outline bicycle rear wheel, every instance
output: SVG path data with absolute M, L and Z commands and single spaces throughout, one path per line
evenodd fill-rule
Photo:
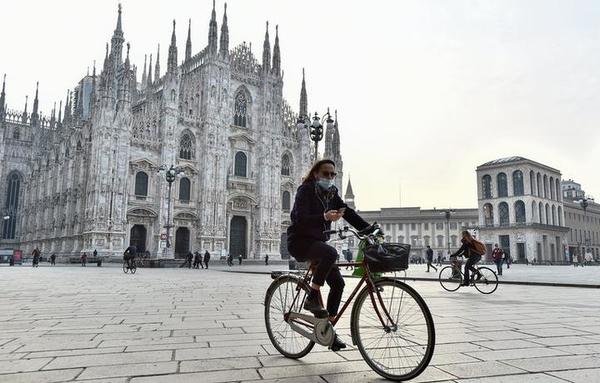
M 124 262 L 122 266 L 123 272 L 127 274 L 129 271 L 129 270 L 128 266 L 126 262 Z
M 463 279 L 462 273 L 458 270 L 451 266 L 447 266 L 442 268 L 439 274 L 439 281 L 442 287 L 446 290 L 451 292 L 455 291 L 459 289 Z
M 498 278 L 495 272 L 491 269 L 487 267 L 479 267 L 477 269 L 482 276 L 480 279 L 473 282 L 476 289 L 480 292 L 484 294 L 491 294 L 497 289 L 498 285 Z
M 435 330 L 432 316 L 426 304 L 420 295 L 411 287 L 397 280 L 385 279 L 374 283 L 381 296 L 381 302 L 374 291 L 371 296 L 367 285 L 359 294 L 353 308 L 351 322 L 353 340 L 367 364 L 377 373 L 387 379 L 398 381 L 410 380 L 421 374 L 427 367 L 433 355 L 435 344 Z M 389 313 L 394 325 L 388 320 L 385 310 Z
M 285 315 L 291 311 L 293 312 L 300 313 L 302 309 L 302 304 L 308 291 L 308 287 L 298 278 L 290 275 L 284 275 L 273 281 L 267 291 L 265 298 L 265 323 L 268 335 L 273 345 L 280 353 L 286 357 L 295 359 L 300 358 L 308 354 L 314 346 L 314 342 L 294 331 L 285 319 Z M 297 291 L 298 285 L 301 288 L 298 297 L 292 307 Z

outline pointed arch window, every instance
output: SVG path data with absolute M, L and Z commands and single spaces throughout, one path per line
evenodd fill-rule
M 499 221 L 501 226 L 508 226 L 510 222 L 509 213 L 509 208 L 507 203 L 506 202 L 502 202 L 498 205 L 499 217 Z
M 2 219 L 3 224 L 2 237 L 4 239 L 15 239 L 17 218 L 19 213 L 19 207 L 20 185 L 21 179 L 16 171 L 9 174 L 7 181 L 7 187 L 5 207 L 6 213 L 2 216 L 9 216 L 7 220 Z
M 482 189 L 483 197 L 484 199 L 488 199 L 492 198 L 492 187 L 491 182 L 492 184 L 492 179 L 490 175 L 484 175 L 482 178 Z
M 515 202 L 515 222 L 518 223 L 525 223 L 526 221 L 526 214 L 525 205 L 523 201 L 519 200 Z
M 498 197 L 507 197 L 508 195 L 507 177 L 505 173 L 498 173 L 497 177 Z
M 552 225 L 555 226 L 556 224 L 556 209 L 555 205 L 552 205 L 551 209 L 552 213 Z
M 542 197 L 541 189 L 542 185 L 541 176 L 539 172 L 538 171 L 536 179 L 537 191 L 537 195 L 538 197 Z
M 186 130 L 182 135 L 180 139 L 179 148 L 179 157 L 183 159 L 190 160 L 194 158 L 195 139 L 192 133 Z
M 490 203 L 486 203 L 483 207 L 484 222 L 485 226 L 493 226 L 494 224 L 494 218 L 493 207 Z
M 535 181 L 535 176 L 533 171 L 530 171 L 529 177 L 530 179 L 530 193 L 531 195 L 535 195 L 535 189 L 534 185 Z
M 558 226 L 562 226 L 562 209 L 559 205 L 558 210 Z
M 235 97 L 234 112 L 234 125 L 242 127 L 246 127 L 247 119 L 247 107 L 248 101 L 246 96 L 243 91 L 239 91 Z
M 285 154 L 284 154 L 282 158 L 281 175 L 288 176 L 290 176 L 290 169 L 291 165 L 290 163 L 290 159 L 287 153 Z
M 545 221 L 547 225 L 550 225 L 551 220 L 550 213 L 550 209 L 549 204 L 546 204 L 545 207 Z
M 234 175 L 236 176 L 243 177 L 247 177 L 247 157 L 245 153 L 240 151 L 236 153 L 234 163 Z
M 282 194 L 282 209 L 285 213 L 286 212 L 290 211 L 291 199 L 291 197 L 289 191 L 284 191 Z
M 513 172 L 513 195 L 516 196 L 520 196 L 524 195 L 524 188 L 523 175 L 522 171 L 518 170 L 517 170 Z
M 136 174 L 135 183 L 135 193 L 136 197 L 145 198 L 148 194 L 148 177 L 147 173 L 141 171 Z
M 555 181 L 556 185 L 556 200 L 560 202 L 561 200 L 562 195 L 560 183 L 560 179 L 558 178 L 557 177 Z
M 15 127 L 13 133 L 13 139 L 18 140 L 20 139 L 20 131 L 18 127 Z
M 550 198 L 551 199 L 555 199 L 554 187 L 555 185 L 554 178 L 551 176 L 549 179 Z
M 190 201 L 191 189 L 191 183 L 189 179 L 190 178 L 184 177 L 180 179 L 179 184 L 179 198 L 180 202 L 187 203 Z
M 539 223 L 542 224 L 543 224 L 543 204 L 540 202 L 539 201 L 538 208 L 538 213 Z

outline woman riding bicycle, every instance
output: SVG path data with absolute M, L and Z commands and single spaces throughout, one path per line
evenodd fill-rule
M 469 278 L 469 271 L 473 272 L 474 275 L 477 274 L 476 278 L 478 281 L 481 277 L 481 275 L 474 266 L 481 260 L 481 256 L 473 252 L 475 240 L 468 231 L 462 231 L 462 246 L 453 254 L 449 257 L 457 257 L 463 254 L 467 259 L 465 266 L 464 275 L 463 286 L 469 286 L 470 279 Z
M 325 159 L 315 163 L 306 176 L 297 191 L 293 208 L 291 212 L 291 225 L 287 230 L 287 243 L 290 254 L 297 260 L 301 262 L 309 261 L 316 266 L 309 291 L 303 307 L 318 317 L 327 317 L 331 319 L 337 315 L 345 284 L 339 269 L 335 264 L 338 256 L 336 249 L 326 243 L 328 236 L 322 233 L 330 229 L 331 223 L 343 218 L 357 229 L 361 230 L 369 226 L 354 210 L 348 207 L 338 195 L 338 189 L 334 186 L 335 170 L 335 162 Z M 325 281 L 329 284 L 330 290 L 327 301 L 327 311 L 322 307 L 319 297 L 319 292 Z M 336 337 L 331 349 L 337 350 L 347 346 Z

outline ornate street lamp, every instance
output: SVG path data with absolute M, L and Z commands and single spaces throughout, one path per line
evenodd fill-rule
M 450 249 L 451 241 L 450 243 L 449 225 L 451 216 L 455 211 L 456 210 L 448 209 L 444 211 L 440 214 L 444 214 L 446 221 L 446 229 L 447 245 L 447 249 L 450 254 Z
M 171 196 L 172 184 L 178 176 L 180 178 L 185 176 L 184 170 L 180 167 L 172 165 L 168 168 L 167 165 L 162 165 L 159 169 L 158 173 L 165 176 L 165 178 L 168 184 L 168 195 L 167 200 L 168 204 L 167 221 L 166 225 L 164 227 L 167 229 L 166 234 L 166 248 L 171 248 L 170 239 L 170 228 L 172 227 L 171 220 Z
M 312 122 L 310 126 L 309 137 L 314 143 L 314 162 L 318 161 L 318 143 L 322 140 L 324 131 L 317 112 L 315 112 L 312 118 Z M 307 127 L 307 123 L 311 120 L 310 116 L 306 115 L 298 115 L 297 126 L 298 130 L 300 130 Z M 332 129 L 333 127 L 334 120 L 333 120 L 328 108 L 326 113 L 323 116 L 323 118 L 327 117 L 326 121 L 327 129 Z
M 586 247 L 586 250 L 589 250 L 591 239 L 588 239 L 587 236 L 588 227 L 587 220 L 587 209 L 590 203 L 594 201 L 594 197 L 588 196 L 590 197 L 584 197 L 581 199 L 573 202 L 579 203 L 582 208 L 584 211 L 584 235 L 583 242 Z M 582 256 L 581 251 L 580 244 L 579 246 L 579 252 Z

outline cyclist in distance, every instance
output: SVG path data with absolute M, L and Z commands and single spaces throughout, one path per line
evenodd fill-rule
M 331 223 L 343 218 L 358 230 L 364 229 L 370 225 L 365 221 L 352 209 L 347 206 L 340 197 L 334 183 L 336 175 L 334 162 L 325 158 L 315 163 L 304 178 L 302 184 L 298 187 L 293 208 L 291 212 L 291 225 L 287 230 L 287 243 L 290 254 L 297 260 L 301 262 L 309 261 L 316 265 L 308 295 L 305 301 L 304 308 L 318 317 L 333 319 L 337 314 L 345 284 L 339 269 L 335 264 L 338 256 L 336 249 L 325 242 L 329 239 L 323 232 L 331 229 Z M 322 307 L 319 297 L 319 291 L 326 281 L 330 288 L 326 310 Z M 331 349 L 335 351 L 347 346 L 336 336 Z
M 137 250 L 136 246 L 132 245 L 131 245 L 125 250 L 124 255 L 124 259 L 127 263 L 128 268 L 131 268 L 133 264 L 137 251 Z
M 481 255 L 476 254 L 473 250 L 474 242 L 475 240 L 468 231 L 462 231 L 462 237 L 461 241 L 462 245 L 451 257 L 457 257 L 463 254 L 467 259 L 464 271 L 464 275 L 463 286 L 469 286 L 470 279 L 469 278 L 469 271 L 477 274 L 476 278 L 478 280 L 482 277 L 474 266 L 481 260 Z

